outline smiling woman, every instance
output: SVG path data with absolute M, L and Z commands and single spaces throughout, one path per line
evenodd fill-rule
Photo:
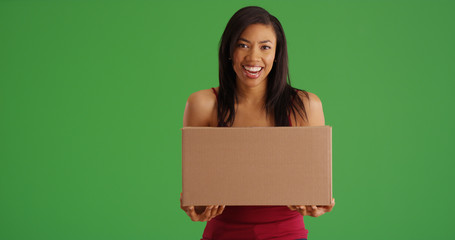
M 275 56 L 276 46 L 276 37 L 272 26 L 261 24 L 252 24 L 243 31 L 238 41 L 237 47 L 235 48 L 233 56 L 233 67 L 238 78 L 237 81 L 242 81 L 241 85 L 245 85 L 251 88 L 262 84 L 267 85 L 265 80 L 272 68 Z
M 289 77 L 287 47 L 283 29 L 278 19 L 271 15 L 265 10 L 259 7 L 246 7 L 236 12 L 228 23 L 222 36 L 219 52 L 219 87 L 199 91 L 190 95 L 186 105 L 183 122 L 183 126 L 240 127 L 305 126 L 324 126 L 325 122 L 321 101 L 315 94 L 291 87 Z M 193 221 L 208 221 L 203 234 L 203 240 L 244 239 L 306 239 L 308 232 L 305 227 L 302 216 L 308 215 L 316 217 L 330 211 L 334 205 L 334 201 L 330 206 L 196 206 L 181 207 Z
M 219 126 L 240 126 L 244 124 L 241 110 L 245 107 L 253 111 L 262 110 L 262 117 L 266 119 L 268 124 L 275 126 L 289 126 L 289 115 L 293 116 L 295 121 L 308 120 L 303 98 L 310 99 L 310 94 L 305 91 L 292 88 L 290 84 L 288 65 L 287 45 L 284 31 L 278 19 L 259 7 L 246 7 L 236 12 L 229 21 L 222 35 L 219 52 L 219 89 L 218 94 L 217 121 Z M 252 109 L 248 108 L 248 104 L 242 103 L 257 103 Z M 252 66 L 261 67 L 258 73 Z M 247 124 L 254 127 L 254 124 Z

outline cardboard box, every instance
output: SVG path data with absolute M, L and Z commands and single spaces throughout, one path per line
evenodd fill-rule
M 284 205 L 330 205 L 332 198 L 332 129 L 329 125 L 318 127 L 182 127 L 182 169 L 183 205 Z

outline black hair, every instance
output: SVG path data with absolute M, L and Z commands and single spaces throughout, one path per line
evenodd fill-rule
M 274 64 L 268 76 L 267 81 L 266 99 L 264 107 L 266 111 L 267 116 L 273 111 L 275 126 L 289 126 L 288 115 L 292 112 L 296 120 L 296 111 L 303 119 L 303 113 L 308 120 L 305 108 L 303 103 L 297 92 L 300 91 L 309 99 L 309 94 L 305 91 L 291 87 L 288 65 L 288 57 L 286 40 L 284 31 L 278 19 L 261 7 L 251 6 L 238 10 L 230 19 L 222 35 L 219 47 L 219 87 L 217 112 L 218 120 L 218 126 L 225 127 L 232 126 L 235 118 L 235 103 L 238 102 L 238 96 L 236 92 L 236 74 L 230 61 L 241 33 L 251 24 L 260 24 L 269 25 L 273 27 L 277 40 Z

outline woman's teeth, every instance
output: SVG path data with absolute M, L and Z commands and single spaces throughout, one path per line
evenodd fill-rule
M 254 73 L 258 72 L 263 68 L 261 67 L 255 67 L 243 66 L 243 68 L 249 72 Z
M 252 79 L 258 78 L 261 73 L 263 67 L 253 66 L 255 67 L 249 66 L 243 66 L 243 67 L 245 70 L 246 76 L 249 78 L 254 78 Z

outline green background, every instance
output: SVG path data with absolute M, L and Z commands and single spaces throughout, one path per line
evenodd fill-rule
M 286 32 L 289 48 L 291 79 L 294 86 L 317 94 L 322 99 L 327 125 L 333 126 L 333 183 L 336 206 L 332 212 L 317 218 L 305 217 L 310 239 L 449 239 L 455 237 L 453 229 L 454 129 L 455 30 L 454 1 L 193 1 L 28 1 L 0 1 L 0 239 L 200 239 L 205 223 L 191 221 L 179 207 L 181 184 L 181 126 L 186 99 L 192 92 L 217 86 L 217 46 L 226 23 L 236 10 L 247 5 L 260 5 L 279 18 Z

